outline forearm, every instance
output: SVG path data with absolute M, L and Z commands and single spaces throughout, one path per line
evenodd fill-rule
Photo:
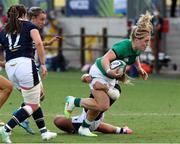
M 39 61 L 40 59 L 40 63 L 41 65 L 45 65 L 45 53 L 44 48 L 42 43 L 41 42 L 37 44 L 36 45 L 37 50 Z
M 115 134 L 117 129 L 117 127 L 113 126 L 113 125 L 102 122 L 101 123 L 97 129 L 97 131 L 104 133 L 110 133 Z
M 63 37 L 57 36 L 55 36 L 48 41 L 43 41 L 43 45 L 46 46 L 52 45 L 54 42 L 59 40 Z
M 139 71 L 141 68 L 141 64 L 140 59 L 141 58 L 137 57 L 136 62 L 136 66 Z
M 116 55 L 115 54 L 111 49 L 103 58 L 101 62 L 103 67 L 107 74 L 110 69 L 110 62 L 114 60 L 115 58 L 116 60 Z

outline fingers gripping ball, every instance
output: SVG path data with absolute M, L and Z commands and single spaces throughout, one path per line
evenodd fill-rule
M 110 67 L 111 70 L 117 70 L 117 74 L 118 72 L 121 76 L 122 75 L 125 73 L 126 69 L 126 63 L 124 61 L 120 60 L 115 60 L 111 62 Z

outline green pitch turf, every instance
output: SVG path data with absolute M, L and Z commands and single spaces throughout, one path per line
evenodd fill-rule
M 89 96 L 89 90 L 88 85 L 81 83 L 80 80 L 81 73 L 77 72 L 57 73 L 49 72 L 48 77 L 43 81 L 46 92 L 46 97 L 42 104 L 42 107 L 44 111 L 46 124 L 47 128 L 50 130 L 58 133 L 58 136 L 54 139 L 47 142 L 54 143 L 180 143 L 180 78 L 176 79 L 165 78 L 152 76 L 146 81 L 139 79 L 135 79 L 134 86 L 130 86 L 122 85 L 122 94 L 120 98 L 106 113 L 105 118 L 105 122 L 113 124 L 113 125 L 122 126 L 126 125 L 133 129 L 134 133 L 131 135 L 126 135 L 104 134 L 97 132 L 98 136 L 93 138 L 85 137 L 77 135 L 73 135 L 67 134 L 57 129 L 53 124 L 53 119 L 56 114 L 62 114 L 64 106 L 64 100 L 65 96 L 70 95 L 81 97 L 85 97 Z M 13 131 L 11 138 L 14 143 L 46 143 L 42 141 L 36 125 L 30 117 L 31 127 L 34 129 L 36 133 L 35 135 L 30 135 L 26 133 L 23 129 L 17 126 Z M 15 109 L 19 107 L 22 101 L 22 97 L 18 91 L 14 90 L 8 101 L 0 111 L 0 119 L 6 122 L 11 116 L 11 114 Z M 73 115 L 79 114 L 81 108 L 76 108 Z

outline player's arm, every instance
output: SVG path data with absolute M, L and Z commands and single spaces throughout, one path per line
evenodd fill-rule
M 141 67 L 140 57 L 139 56 L 136 58 L 136 62 L 137 68 L 140 74 L 144 80 L 147 80 L 148 79 L 148 75 L 145 70 Z
M 46 46 L 52 45 L 54 42 L 59 40 L 63 37 L 58 36 L 54 36 L 53 38 L 48 41 L 43 41 L 43 45 Z
M 110 68 L 110 62 L 116 59 L 116 55 L 113 50 L 109 50 L 111 51 L 107 51 L 109 52 L 105 54 L 101 62 L 103 67 L 107 74 L 108 75 L 115 78 L 120 76 L 119 75 L 117 72 L 118 71 L 112 70 Z
M 133 130 L 126 126 L 124 127 L 118 127 L 107 123 L 101 122 L 97 129 L 95 130 L 103 133 L 121 134 L 132 134 L 133 132 Z
M 40 61 L 42 71 L 42 75 L 44 78 L 47 74 L 47 70 L 45 64 L 45 53 L 42 40 L 41 39 L 39 32 L 37 29 L 33 29 L 30 31 L 31 35 L 31 36 L 35 44 L 36 49 L 37 49 L 38 56 Z
M 108 91 L 108 86 L 103 84 L 99 82 L 97 82 L 95 83 L 93 88 L 97 90 L 102 90 L 106 92 Z M 92 80 L 93 79 L 91 75 L 89 74 L 83 74 L 81 77 L 81 81 L 85 83 L 90 83 Z
M 120 91 L 116 88 L 109 88 L 109 86 L 105 84 L 103 84 L 97 81 L 93 86 L 94 89 L 97 90 L 101 90 L 108 94 L 109 96 L 110 97 L 114 100 L 118 99 L 120 95 Z M 92 79 L 91 75 L 87 74 L 83 74 L 81 78 L 81 81 L 85 83 L 89 83 L 93 80 Z

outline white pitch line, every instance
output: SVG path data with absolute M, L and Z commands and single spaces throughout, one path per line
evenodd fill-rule
M 116 116 L 180 116 L 180 113 L 109 113 L 109 115 Z

